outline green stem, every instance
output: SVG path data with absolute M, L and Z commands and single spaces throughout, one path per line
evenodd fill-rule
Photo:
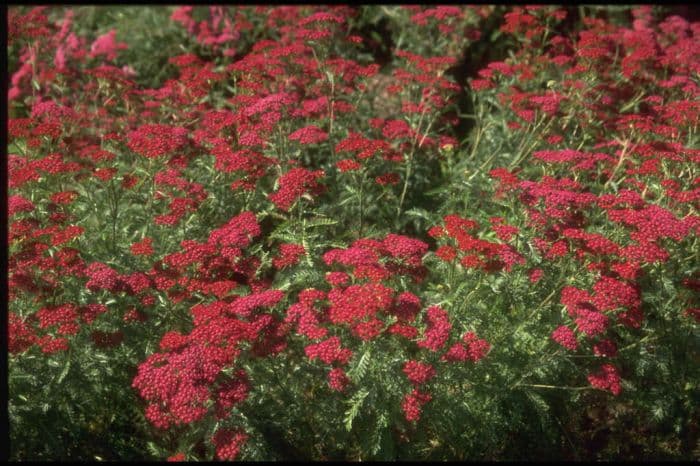
M 546 114 L 532 129 L 532 131 L 525 136 L 519 145 L 516 153 L 518 154 L 515 160 L 510 164 L 509 169 L 511 169 L 519 165 L 522 161 L 538 143 L 537 134 L 544 134 L 553 123 L 554 119 L 550 118 L 545 126 L 540 133 L 536 133 L 537 128 L 547 119 Z
M 363 169 L 362 175 L 359 182 L 359 225 L 358 238 L 361 238 L 363 233 L 364 208 L 364 193 L 363 191 L 364 189 L 365 173 Z
M 396 223 L 398 228 L 398 223 L 400 219 L 403 204 L 407 190 L 412 170 L 412 163 L 416 149 L 421 148 L 432 126 L 436 119 L 436 117 L 432 118 L 426 128 L 419 143 L 418 138 L 421 133 L 420 129 L 422 124 L 423 119 L 427 109 L 426 105 L 420 116 L 416 133 L 416 137 L 413 142 L 410 153 L 407 158 L 407 165 L 404 183 L 401 195 L 399 201 L 399 205 L 397 211 Z M 423 103 L 424 98 L 421 102 Z
M 541 311 L 544 305 L 548 303 L 558 290 L 555 289 L 546 297 L 544 299 L 540 304 L 534 307 L 532 311 L 527 318 L 523 320 L 519 326 L 512 332 L 513 335 L 517 334 L 522 328 L 525 324 L 531 323 L 533 318 L 536 313 Z
M 624 161 L 627 151 L 629 147 L 630 140 L 625 140 L 620 142 L 623 146 L 618 162 L 614 168 L 609 178 L 603 186 L 604 191 L 610 183 L 614 178 L 621 166 Z
M 535 364 L 534 363 L 535 368 L 529 370 L 514 384 L 509 388 L 512 390 L 519 386 L 526 384 L 520 383 L 533 373 L 537 367 L 542 367 L 543 363 L 551 359 L 559 354 L 561 350 L 557 349 L 554 353 L 546 354 L 539 358 Z M 547 387 L 551 388 L 554 386 L 539 386 L 542 387 Z M 529 386 L 534 386 L 533 384 Z
M 110 184 L 108 190 L 108 196 L 110 207 L 110 214 L 112 222 L 111 250 L 116 254 L 116 236 L 118 213 L 118 199 L 115 187 L 112 180 L 110 180 Z
M 552 385 L 534 384 L 517 384 L 520 386 L 539 388 L 553 389 L 572 390 L 584 390 L 591 389 L 591 387 L 589 386 L 576 387 L 556 386 Z
M 651 335 L 647 335 L 641 339 L 629 345 L 619 349 L 618 352 L 620 352 L 624 351 L 648 341 L 653 341 L 658 339 L 658 337 L 652 337 Z
M 411 175 L 412 168 L 413 150 L 406 159 L 407 165 L 403 187 L 402 191 L 400 196 L 399 203 L 397 210 L 396 222 L 397 226 L 400 219 L 403 203 L 406 195 L 410 177 Z
M 329 127 L 328 138 L 330 143 L 332 136 L 333 132 L 334 114 L 334 104 L 335 84 L 333 76 L 330 72 L 327 76 L 330 82 L 331 88 L 331 93 L 329 101 Z
M 155 193 L 155 170 L 154 172 L 156 162 L 153 158 L 149 158 L 148 165 L 148 171 L 150 179 L 148 184 L 150 185 L 145 206 L 145 213 L 147 218 L 151 216 L 154 201 Z M 146 233 L 148 234 L 148 229 Z M 150 222 L 147 224 L 150 225 Z
M 483 103 L 480 99 L 479 101 L 478 118 L 474 118 L 476 122 L 475 138 L 473 143 L 471 152 L 468 159 L 472 160 L 474 156 L 481 141 L 482 135 L 486 128 L 482 126 L 481 122 L 483 114 Z

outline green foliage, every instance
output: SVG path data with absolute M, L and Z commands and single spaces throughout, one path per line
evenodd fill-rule
M 678 56 L 698 43 L 692 29 L 657 8 L 472 6 L 429 7 L 368 5 L 357 7 L 196 6 L 192 8 L 119 6 L 14 7 L 8 68 L 11 78 L 9 161 L 10 185 L 8 402 L 11 460 L 161 460 L 180 453 L 188 460 L 235 459 L 250 460 L 533 460 L 698 459 L 700 329 L 697 324 L 700 241 L 697 237 L 697 80 Z M 152 158 L 138 146 L 139 131 L 152 124 L 185 130 L 187 142 Z M 68 12 L 79 45 L 71 51 L 65 69 L 58 70 L 59 31 Z M 113 60 L 89 55 L 94 40 L 114 30 L 122 48 Z M 352 356 L 313 355 L 314 346 L 335 337 Z M 245 433 L 236 456 L 217 445 L 217 433 Z M 101 64 L 134 71 L 133 86 L 116 74 L 98 75 Z M 641 58 L 639 33 L 655 36 L 654 58 Z M 267 292 L 282 292 L 275 303 L 236 308 L 245 299 L 268 299 Z M 289 136 L 313 125 L 322 135 L 317 142 Z M 30 30 L 32 14 L 46 14 L 45 33 Z M 320 176 L 297 187 L 295 169 Z M 676 28 L 689 40 L 678 47 L 666 31 Z M 175 132 L 157 137 L 156 151 L 177 139 Z M 586 320 L 591 310 L 606 320 L 599 330 Z M 614 367 L 603 388 L 595 377 L 603 367 Z M 573 341 L 554 337 L 563 326 L 572 331 Z M 134 250 L 143 240 L 151 240 L 152 254 Z M 231 220 L 248 212 L 256 225 Z M 69 227 L 79 232 L 68 239 L 61 237 Z M 411 373 L 409 361 L 425 365 Z M 614 342 L 615 354 L 599 344 Z

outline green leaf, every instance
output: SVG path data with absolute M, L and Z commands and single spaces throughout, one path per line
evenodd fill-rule
M 363 388 L 356 393 L 349 401 L 350 408 L 346 411 L 344 421 L 345 427 L 348 432 L 352 430 L 352 423 L 359 413 L 365 398 L 368 396 L 369 392 L 368 390 Z
M 16 139 L 8 145 L 8 153 L 13 153 L 18 151 L 22 153 L 22 154 L 26 153 L 26 143 L 24 139 Z
M 149 451 L 153 456 L 161 458 L 165 456 L 163 450 L 156 445 L 155 443 L 151 442 L 147 442 L 146 446 Z
M 311 250 L 308 244 L 308 242 L 306 237 L 305 234 L 302 238 L 301 242 L 302 246 L 303 247 L 305 252 L 304 256 L 307 264 L 309 267 L 313 267 L 313 263 L 310 254 Z
M 382 412 L 378 418 L 374 431 L 373 440 L 373 444 L 371 450 L 372 455 L 376 455 L 380 452 L 382 452 L 386 455 L 390 450 L 391 438 L 387 429 L 389 424 L 387 414 Z
M 335 225 L 339 223 L 337 220 L 327 219 L 323 218 L 319 218 L 317 219 L 311 220 L 305 224 L 306 229 L 307 228 L 312 228 L 320 226 L 326 226 Z
M 69 371 L 71 364 L 70 358 L 66 364 L 64 368 L 58 378 L 57 381 L 58 384 L 61 384 L 64 379 L 67 375 Z
M 421 218 L 432 222 L 435 220 L 433 215 L 425 209 L 415 207 L 406 211 L 405 214 L 410 217 Z
M 367 371 L 371 357 L 371 352 L 370 348 L 367 348 L 360 358 L 356 366 L 350 370 L 348 374 L 354 383 L 359 383 L 365 375 Z

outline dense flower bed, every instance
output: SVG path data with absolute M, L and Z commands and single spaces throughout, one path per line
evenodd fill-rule
M 700 254 L 699 102 L 700 24 L 652 7 L 450 6 L 13 7 L 9 9 L 8 233 L 8 319 L 10 446 L 13 459 L 323 460 L 410 459 L 697 459 Z

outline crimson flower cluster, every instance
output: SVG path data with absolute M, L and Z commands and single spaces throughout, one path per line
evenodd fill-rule
M 324 186 L 318 182 L 324 175 L 323 170 L 312 171 L 302 168 L 293 168 L 278 179 L 279 188 L 276 192 L 269 195 L 269 199 L 280 209 L 287 212 L 301 196 L 307 193 L 313 195 L 319 195 L 325 190 Z
M 548 125 L 526 153 L 541 170 L 541 177 L 530 179 L 521 171 L 499 166 L 489 171 L 492 178 L 497 180 L 496 197 L 513 199 L 525 214 L 523 225 L 545 266 L 530 271 L 530 280 L 535 284 L 548 274 L 547 262 L 562 266 L 568 260 L 589 273 L 588 288 L 568 283 L 560 287 L 560 301 L 566 308 L 569 320 L 551 333 L 551 339 L 569 351 L 587 350 L 609 362 L 617 357 L 618 325 L 637 331 L 643 329 L 644 276 L 674 259 L 672 250 L 698 233 L 698 213 L 686 206 L 694 195 L 692 185 L 683 186 L 673 177 L 697 162 L 697 150 L 684 144 L 693 130 L 685 119 L 697 115 L 697 105 L 689 103 L 699 90 L 688 78 L 697 61 L 690 58 L 699 38 L 694 26 L 676 15 L 655 23 L 649 6 L 633 9 L 633 27 L 617 26 L 598 18 L 585 18 L 585 27 L 576 38 L 556 36 L 542 43 L 550 24 L 564 19 L 566 11 L 552 7 L 517 7 L 506 15 L 502 31 L 536 47 L 522 47 L 513 58 L 488 64 L 470 84 L 477 93 L 492 93 L 507 109 L 508 127 L 514 135 L 525 134 L 540 123 Z M 606 362 L 600 370 L 592 372 L 588 379 L 593 387 L 620 394 L 619 367 Z M 570 120 L 590 138 L 589 146 L 582 145 L 572 148 Z M 545 87 L 539 85 L 556 68 L 563 70 L 563 79 Z M 629 102 L 638 89 L 646 89 L 642 105 L 631 107 Z M 455 260 L 455 251 L 444 247 L 437 254 L 446 261 Z M 585 80 L 594 75 L 597 85 L 590 88 Z M 541 57 L 534 54 L 538 46 L 545 46 Z M 502 240 L 511 232 L 496 232 Z
M 525 265 L 525 258 L 511 245 L 507 243 L 519 232 L 518 228 L 504 223 L 500 218 L 492 218 L 492 228 L 504 243 L 492 242 L 481 239 L 474 235 L 480 226 L 474 220 L 463 218 L 453 213 L 444 217 L 444 226 L 436 226 L 431 228 L 428 233 L 432 237 L 438 239 L 452 239 L 451 243 L 456 245 L 456 249 L 450 243 L 441 245 L 435 252 L 438 257 L 447 262 L 451 262 L 460 257 L 459 263 L 466 268 L 483 270 L 489 272 L 496 272 L 502 270 L 509 272 L 515 265 Z
M 445 350 L 452 328 L 448 313 L 438 306 L 429 306 L 421 320 L 421 298 L 408 291 L 399 292 L 396 288 L 397 278 L 412 277 L 414 282 L 420 282 L 425 276 L 423 257 L 428 249 L 428 245 L 416 239 L 390 233 L 384 240 L 360 239 L 344 249 L 332 249 L 322 256 L 327 265 L 343 268 L 326 273 L 326 280 L 332 289 L 326 292 L 318 289 L 305 289 L 298 294 L 298 300 L 287 309 L 285 322 L 295 326 L 297 334 L 314 342 L 305 346 L 305 354 L 311 360 L 318 360 L 332 367 L 328 374 L 329 386 L 332 390 L 343 392 L 353 386 L 344 369 L 353 358 L 353 353 L 338 333 L 341 328 L 348 328 L 352 336 L 362 341 L 393 337 L 418 350 L 427 349 L 426 358 L 431 353 L 442 353 L 441 361 L 455 363 L 467 361 L 477 362 L 484 357 L 491 345 L 471 332 L 464 334 L 463 339 Z M 423 385 L 437 374 L 436 366 L 418 360 L 408 360 L 402 370 L 413 385 Z M 433 397 L 428 392 L 416 389 L 405 396 L 402 405 L 407 421 L 417 421 L 420 417 L 421 407 Z

